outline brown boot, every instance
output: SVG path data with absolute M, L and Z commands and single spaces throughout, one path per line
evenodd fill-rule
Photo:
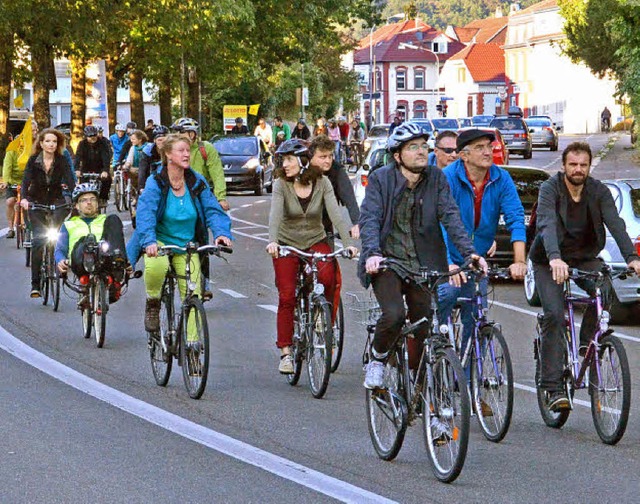
M 160 299 L 146 299 L 145 320 L 144 318 L 145 326 L 145 330 L 148 332 L 159 332 L 160 328 L 160 324 L 159 315 L 161 302 Z

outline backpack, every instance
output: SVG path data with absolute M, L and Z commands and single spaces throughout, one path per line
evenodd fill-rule
M 208 160 L 208 156 L 205 149 L 204 142 L 200 141 L 199 143 L 198 141 L 199 150 L 203 159 L 204 163 L 206 164 Z

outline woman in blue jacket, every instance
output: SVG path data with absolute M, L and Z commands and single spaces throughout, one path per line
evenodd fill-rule
M 137 227 L 127 247 L 130 264 L 135 264 L 143 251 L 145 255 L 145 269 L 144 278 L 147 297 L 145 315 L 145 329 L 149 332 L 159 332 L 159 315 L 162 286 L 170 266 L 168 256 L 158 256 L 158 247 L 165 245 L 185 246 L 188 242 L 208 243 L 208 228 L 212 229 L 215 244 L 231 245 L 230 219 L 220 206 L 204 178 L 190 168 L 190 143 L 177 135 L 168 135 L 161 150 L 163 164 L 154 175 L 147 179 L 145 189 L 138 202 Z M 179 275 L 185 275 L 186 258 L 185 254 L 175 254 L 173 258 L 173 265 Z M 201 291 L 199 256 L 193 254 L 191 265 L 192 276 Z M 180 279 L 179 286 L 181 296 L 185 295 L 186 283 Z

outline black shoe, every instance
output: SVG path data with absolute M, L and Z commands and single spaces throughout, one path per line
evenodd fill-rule
M 582 343 L 579 347 L 578 352 L 579 356 L 583 358 L 586 356 L 588 345 L 583 345 Z
M 209 301 L 213 298 L 213 294 L 212 291 L 208 290 L 204 290 L 203 295 L 203 302 L 205 302 Z
M 15 238 L 16 235 L 15 230 L 11 229 L 7 232 L 6 237 L 8 239 Z
M 570 404 L 569 400 L 567 396 L 563 391 L 559 391 L 549 393 L 547 401 L 547 405 L 550 410 L 555 412 L 568 409 L 570 408 Z

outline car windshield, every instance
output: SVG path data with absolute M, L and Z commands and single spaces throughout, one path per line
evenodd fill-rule
M 421 128 L 423 132 L 430 133 L 434 130 L 430 122 L 426 121 L 414 120 L 413 123 L 418 124 Z
M 552 124 L 550 120 L 546 118 L 527 118 L 526 121 L 527 125 L 531 127 L 548 127 L 552 125 Z
M 456 119 L 432 119 L 432 121 L 434 128 L 439 130 L 443 129 L 447 129 L 458 130 L 459 126 Z
M 539 189 L 542 183 L 550 177 L 547 173 L 536 170 L 523 168 L 505 167 L 508 171 L 516 186 L 517 191 L 525 210 L 530 210 L 538 198 Z
M 496 118 L 491 121 L 490 126 L 497 128 L 501 130 L 509 131 L 514 130 L 523 130 L 522 121 L 516 118 Z
M 369 131 L 368 137 L 380 137 L 387 136 L 388 132 L 388 128 L 389 127 L 377 125 L 379 126 L 373 126 Z
M 631 189 L 630 192 L 631 201 L 634 214 L 636 217 L 640 217 L 640 189 Z
M 214 146 L 220 155 L 235 156 L 258 156 L 258 147 L 255 138 L 251 137 L 238 137 L 232 138 L 224 138 L 217 140 L 214 144 Z
M 476 116 L 472 117 L 471 121 L 472 125 L 477 126 L 488 125 L 491 121 L 493 118 L 493 116 L 483 115 L 479 115 L 481 116 Z

